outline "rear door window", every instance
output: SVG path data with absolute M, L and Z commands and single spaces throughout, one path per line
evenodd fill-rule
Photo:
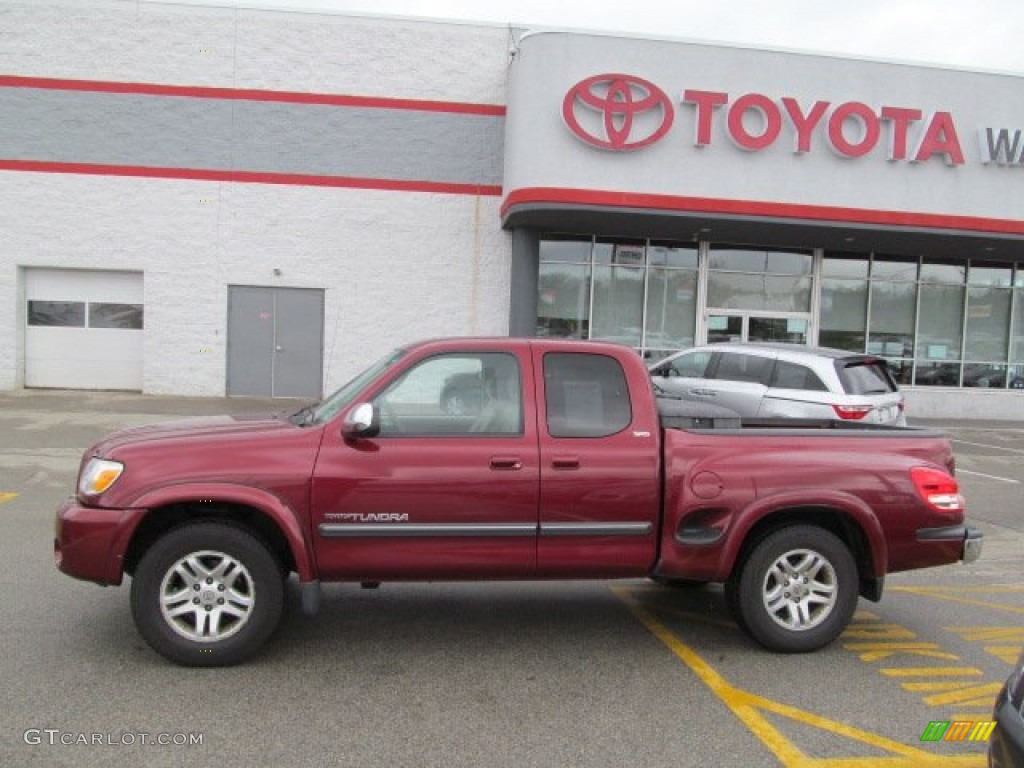
M 806 366 L 795 363 L 779 360 L 776 364 L 770 385 L 772 388 L 812 391 L 828 391 L 827 387 L 813 370 Z
M 839 359 L 836 364 L 840 380 L 843 384 L 844 390 L 847 394 L 859 395 L 883 394 L 897 391 L 897 386 L 884 360 L 876 358 Z
M 623 430 L 632 422 L 632 411 L 626 377 L 618 361 L 609 356 L 585 353 L 549 353 L 544 356 L 545 393 L 548 431 L 552 437 L 573 438 L 610 436 Z

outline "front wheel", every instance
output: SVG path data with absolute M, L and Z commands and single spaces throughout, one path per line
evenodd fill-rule
M 209 522 L 182 526 L 164 535 L 144 555 L 136 568 L 131 589 L 131 609 L 137 629 L 151 647 L 166 658 L 186 666 L 226 666 L 238 663 L 256 651 L 276 628 L 283 609 L 284 585 L 277 561 L 264 544 L 247 531 L 229 524 Z
M 835 535 L 816 526 L 798 525 L 781 529 L 769 535 L 751 551 L 746 561 L 726 586 L 728 603 L 740 625 L 757 641 L 768 649 L 786 653 L 808 652 L 821 648 L 836 639 L 848 623 L 856 607 L 858 595 L 858 579 L 857 568 L 849 548 Z

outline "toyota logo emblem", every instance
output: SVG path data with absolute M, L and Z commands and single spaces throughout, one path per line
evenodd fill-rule
M 599 148 L 615 151 L 635 150 L 654 143 L 666 134 L 673 123 L 674 113 L 671 103 L 665 93 L 652 83 L 641 78 L 622 74 L 601 74 L 582 80 L 570 89 L 564 99 L 562 109 L 563 119 L 573 134 L 586 143 Z

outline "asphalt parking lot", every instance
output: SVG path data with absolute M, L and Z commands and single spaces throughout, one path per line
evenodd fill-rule
M 334 765 L 367 766 L 984 766 L 985 741 L 921 741 L 931 722 L 987 723 L 996 691 L 1024 643 L 1024 423 L 934 422 L 952 436 L 971 519 L 987 533 L 985 552 L 979 562 L 892 576 L 880 604 L 864 602 L 842 640 L 813 655 L 777 656 L 758 649 L 730 620 L 719 589 L 668 590 L 643 581 L 609 582 L 385 585 L 369 592 L 354 585 L 329 586 L 319 618 L 301 616 L 295 586 L 283 625 L 262 654 L 249 664 L 229 669 L 191 670 L 174 667 L 146 647 L 132 627 L 126 587 L 103 589 L 58 574 L 51 557 L 54 509 L 71 490 L 82 449 L 112 428 L 195 414 L 283 409 L 281 402 L 163 398 L 136 395 L 0 392 L 0 548 L 5 566 L 0 586 L 5 707 L 0 714 L 0 766 Z

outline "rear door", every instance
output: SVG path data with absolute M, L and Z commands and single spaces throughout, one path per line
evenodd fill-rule
M 833 408 L 836 396 L 816 372 L 809 366 L 779 358 L 775 363 L 768 390 L 762 403 L 759 415 L 765 417 L 778 417 L 816 419 L 835 419 L 837 415 Z
M 724 351 L 718 355 L 715 365 L 709 372 L 708 378 L 702 383 L 703 399 L 716 405 L 727 408 L 744 417 L 752 417 L 758 415 L 768 387 L 774 362 L 773 357 L 730 351 Z
M 535 351 L 534 365 L 539 374 L 537 384 L 541 437 L 540 460 L 541 491 L 537 573 L 542 576 L 626 576 L 647 574 L 655 558 L 660 499 L 660 432 L 649 400 L 633 404 L 622 363 L 612 355 L 563 351 L 540 348 Z

